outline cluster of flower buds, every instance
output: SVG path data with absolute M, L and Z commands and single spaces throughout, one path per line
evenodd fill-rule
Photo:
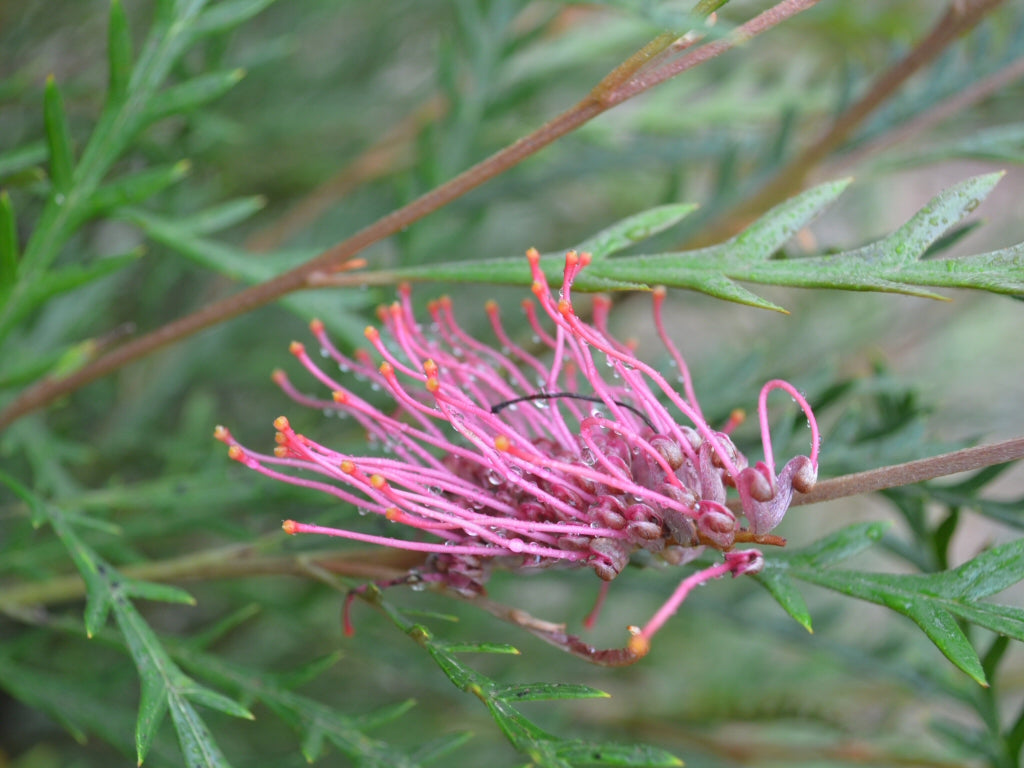
M 637 550 L 645 550 L 673 565 L 690 562 L 709 546 L 725 553 L 724 562 L 690 575 L 644 628 L 634 629 L 630 649 L 642 656 L 652 636 L 696 584 L 724 575 L 757 572 L 764 561 L 757 550 L 733 551 L 737 543 L 779 543 L 769 532 L 781 521 L 795 491 L 807 492 L 817 479 L 818 429 L 808 403 L 792 385 L 776 379 L 763 386 L 758 405 L 765 460 L 751 466 L 727 435 L 743 416 L 736 414 L 720 432 L 710 427 L 701 413 L 686 364 L 666 333 L 662 317 L 665 290 L 654 290 L 654 326 L 678 368 L 680 391 L 608 332 L 609 299 L 595 297 L 592 322 L 582 321 L 573 308 L 571 286 L 590 256 L 568 252 L 562 289 L 555 297 L 539 265 L 539 253 L 527 253 L 539 307 L 554 324 L 553 332 L 544 327 L 531 300 L 523 304 L 536 344 L 549 350 L 540 356 L 517 345 L 503 328 L 496 303 L 486 307 L 500 349 L 476 341 L 457 325 L 447 298 L 429 304 L 432 321 L 426 330 L 414 318 L 408 285 L 399 289 L 399 301 L 379 311 L 385 334 L 370 326 L 365 335 L 380 361 L 364 350 L 349 359 L 334 346 L 317 320 L 310 325 L 323 358 L 341 371 L 387 391 L 398 407 L 385 413 L 335 379 L 296 342 L 290 349 L 309 373 L 333 393 L 330 400 L 300 394 L 280 370 L 273 379 L 300 405 L 350 415 L 382 449 L 377 456 L 344 455 L 295 432 L 284 416 L 275 420 L 277 446 L 272 456 L 241 447 L 225 428 L 218 427 L 216 437 L 229 445 L 230 456 L 266 476 L 327 493 L 415 534 L 384 535 L 285 521 L 287 533 L 317 533 L 427 553 L 418 577 L 466 595 L 479 594 L 494 564 L 513 569 L 571 566 L 592 568 L 603 581 L 614 580 Z M 806 414 L 812 431 L 810 456 L 797 456 L 776 473 L 767 418 L 767 395 L 776 388 L 786 391 Z M 727 504 L 727 488 L 735 488 L 746 527 Z

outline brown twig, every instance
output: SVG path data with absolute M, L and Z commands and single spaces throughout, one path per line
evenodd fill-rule
M 79 388 L 165 346 L 314 284 L 317 275 L 330 274 L 348 268 L 354 256 L 365 248 L 405 228 L 521 162 L 549 144 L 611 108 L 762 33 L 814 5 L 820 0 L 784 0 L 737 28 L 728 37 L 716 40 L 649 69 L 643 68 L 674 42 L 660 35 L 602 81 L 583 100 L 542 127 L 405 206 L 389 214 L 306 263 L 275 278 L 218 301 L 117 348 L 61 379 L 45 379 L 24 391 L 0 413 L 0 429 L 24 415 L 38 409 Z
M 692 244 L 697 245 L 719 242 L 739 232 L 754 218 L 802 190 L 810 174 L 852 134 L 878 107 L 884 103 L 913 75 L 938 56 L 955 40 L 974 27 L 1005 0 L 952 0 L 943 15 L 925 38 L 905 57 L 878 77 L 863 97 L 851 106 L 811 145 L 782 168 L 764 187 L 729 213 L 728 218 L 716 226 L 708 227 Z
M 796 494 L 791 506 L 810 504 L 923 482 L 962 472 L 979 470 L 983 468 L 1024 458 L 1024 438 L 1015 438 L 998 443 L 972 447 L 941 455 L 821 481 L 808 494 Z

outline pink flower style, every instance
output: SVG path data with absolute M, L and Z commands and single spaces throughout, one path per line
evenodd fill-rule
M 399 301 L 378 312 L 389 338 L 369 326 L 365 336 L 383 361 L 376 367 L 365 349 L 348 359 L 329 341 L 319 320 L 310 326 L 325 358 L 390 393 L 398 407 L 385 414 L 329 376 L 296 341 L 290 349 L 306 369 L 333 393 L 330 401 L 301 394 L 280 370 L 273 379 L 298 404 L 350 414 L 385 451 L 381 457 L 340 454 L 293 430 L 284 416 L 275 420 L 277 446 L 272 456 L 244 449 L 223 426 L 215 436 L 229 445 L 229 455 L 262 475 L 323 492 L 420 533 L 411 539 L 285 521 L 284 530 L 290 534 L 315 533 L 427 553 L 425 564 L 412 576 L 467 596 L 479 595 L 495 562 L 506 568 L 589 567 L 606 583 L 619 575 L 635 551 L 645 550 L 673 565 L 686 564 L 709 547 L 724 552 L 723 562 L 689 575 L 643 628 L 630 627 L 629 658 L 644 656 L 652 636 L 676 610 L 694 586 L 730 573 L 734 576 L 760 571 L 764 560 L 758 549 L 733 549 L 737 543 L 784 544 L 770 533 L 782 519 L 795 491 L 808 492 L 817 478 L 819 431 L 809 404 L 791 384 L 777 379 L 764 384 L 757 404 L 765 459 L 751 466 L 727 435 L 743 418 L 738 411 L 721 432 L 712 428 L 702 415 L 685 361 L 667 336 L 662 317 L 665 289 L 654 290 L 654 326 L 678 368 L 682 393 L 607 331 L 610 300 L 595 297 L 592 323 L 584 322 L 573 309 L 571 288 L 590 255 L 567 253 L 562 291 L 554 297 L 533 249 L 528 252 L 535 297 L 555 327 L 553 335 L 541 326 L 533 301 L 524 301 L 524 311 L 538 341 L 549 349 L 543 359 L 514 344 L 504 329 L 495 302 L 485 307 L 501 350 L 472 339 L 457 324 L 447 297 L 428 305 L 433 322 L 427 332 L 414 319 L 408 285 L 399 288 Z M 767 395 L 778 388 L 789 394 L 806 414 L 811 430 L 811 456 L 797 456 L 776 472 L 767 415 Z M 735 488 L 747 525 L 744 529 L 727 503 L 727 487 Z

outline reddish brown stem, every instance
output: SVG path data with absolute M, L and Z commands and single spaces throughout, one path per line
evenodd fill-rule
M 574 130 L 603 112 L 682 72 L 694 67 L 771 28 L 782 21 L 816 4 L 820 0 L 784 0 L 741 26 L 730 37 L 711 42 L 676 59 L 632 77 L 670 44 L 664 36 L 659 36 L 598 84 L 586 98 L 540 128 L 409 204 L 389 214 L 308 262 L 271 280 L 220 300 L 113 350 L 62 379 L 45 379 L 24 391 L 0 413 L 0 429 L 23 416 L 162 347 L 188 337 L 202 330 L 267 304 L 291 292 L 315 285 L 318 277 L 345 269 L 350 259 L 367 247 L 401 230 L 512 167 L 562 136 Z
M 961 472 L 974 471 L 990 466 L 1024 458 L 1024 437 L 1007 440 L 999 443 L 968 448 L 941 455 L 821 481 L 808 494 L 795 494 L 791 506 L 815 503 L 923 482 Z

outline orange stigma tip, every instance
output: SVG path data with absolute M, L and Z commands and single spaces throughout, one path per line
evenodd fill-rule
M 535 248 L 530 247 L 526 252 L 526 257 L 531 261 L 535 261 L 540 259 L 540 255 L 539 251 Z
M 280 432 L 275 432 L 275 442 L 279 445 L 284 445 L 287 441 L 287 437 L 284 433 Z
M 423 367 L 424 373 L 431 377 L 436 377 L 439 370 L 437 365 L 435 361 L 431 359 L 428 359 L 423 362 Z
M 280 458 L 287 458 L 290 454 L 289 450 L 284 445 L 277 445 L 273 450 L 275 457 Z
M 230 435 L 227 429 L 221 425 L 217 425 L 214 431 L 214 435 L 215 439 L 223 441 L 229 439 Z
M 371 341 L 376 341 L 379 337 L 379 332 L 375 327 L 371 326 L 367 326 L 364 330 L 364 336 Z
M 344 460 L 340 463 L 339 468 L 346 474 L 354 474 L 356 470 L 356 464 L 350 460 Z
M 432 299 L 427 302 L 427 307 L 428 311 L 432 314 L 438 310 L 439 305 L 437 299 Z
M 653 297 L 657 299 L 662 299 L 666 297 L 667 293 L 667 287 L 660 285 L 654 287 L 652 290 Z
M 299 356 L 305 353 L 305 346 L 301 343 L 297 341 L 292 341 L 289 346 L 290 353 L 296 356 Z
M 579 256 L 580 263 L 584 266 L 587 266 L 591 263 L 592 257 L 591 253 L 587 252 L 582 252 Z
M 561 315 L 567 316 L 572 314 L 572 306 L 570 302 L 565 299 L 561 299 L 558 303 L 558 310 Z
M 286 376 L 285 372 L 281 369 L 273 369 L 271 376 L 271 380 L 278 384 L 282 384 L 286 380 Z
M 290 424 L 286 416 L 279 416 L 274 420 L 273 425 L 277 430 L 284 432 L 290 429 Z
M 494 300 L 487 300 L 485 303 L 485 310 L 489 313 L 498 312 L 498 303 Z
M 287 520 L 282 523 L 282 528 L 284 532 L 290 535 L 294 535 L 298 533 L 298 528 L 299 524 L 293 520 Z
M 228 455 L 231 459 L 241 461 L 244 457 L 244 452 L 240 447 L 236 445 L 231 445 L 228 450 Z
M 324 325 L 322 321 L 316 318 L 315 318 L 310 321 L 309 326 L 310 329 L 313 334 L 316 335 L 323 333 L 324 329 Z
M 388 507 L 385 511 L 385 516 L 388 520 L 393 522 L 401 520 L 403 517 L 403 513 L 399 508 L 395 507 Z
M 566 259 L 566 264 L 575 265 L 579 260 L 579 254 L 574 250 L 569 250 L 566 254 L 565 261 Z
M 497 450 L 503 452 L 508 452 L 511 448 L 511 440 L 505 435 L 497 435 L 494 440 L 494 445 Z
M 340 390 L 336 390 L 332 392 L 332 398 L 335 403 L 342 404 L 347 404 L 349 400 L 349 397 L 347 392 Z
M 369 481 L 371 486 L 376 489 L 379 490 L 386 487 L 387 483 L 385 478 L 379 474 L 374 474 L 370 476 Z
M 392 365 L 388 362 L 384 362 L 379 366 L 378 370 L 381 375 L 385 377 L 392 377 L 394 374 L 394 369 Z
M 401 306 L 397 302 L 393 302 L 388 308 L 389 312 L 394 317 L 400 317 L 402 313 Z
M 635 627 L 630 627 L 629 629 L 631 636 L 627 644 L 627 648 L 634 657 L 641 658 L 646 656 L 650 649 L 650 643 L 648 639 L 641 634 L 639 629 Z
M 399 284 L 397 291 L 402 294 L 407 294 L 411 293 L 411 282 L 406 281 Z
M 442 295 L 438 300 L 440 306 L 446 309 L 452 307 L 452 300 L 450 296 L 446 295 Z
M 432 376 L 428 378 L 425 383 L 425 386 L 428 391 L 432 393 L 436 393 L 440 388 L 440 382 L 438 378 Z

